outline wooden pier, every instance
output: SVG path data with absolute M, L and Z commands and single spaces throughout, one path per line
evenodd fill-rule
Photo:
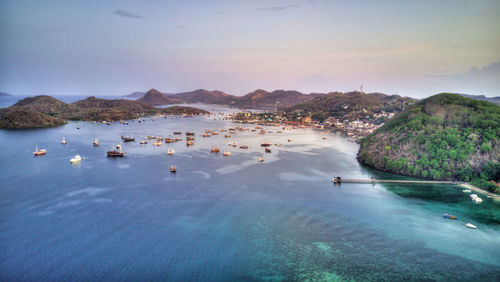
M 419 180 L 389 180 L 369 179 L 341 179 L 341 183 L 363 183 L 367 184 L 374 183 L 390 183 L 411 184 L 440 184 L 457 185 L 462 184 L 462 182 L 444 181 Z

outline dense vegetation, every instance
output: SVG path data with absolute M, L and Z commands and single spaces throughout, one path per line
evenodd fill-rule
M 171 115 L 192 115 L 209 114 L 210 112 L 198 108 L 183 106 L 172 106 L 162 109 L 161 112 L 162 114 Z
M 304 115 L 310 115 L 313 120 L 323 121 L 330 117 L 342 120 L 371 119 L 375 113 L 387 112 L 389 113 L 401 111 L 404 107 L 414 103 L 414 99 L 406 97 L 402 97 L 397 95 L 388 95 L 380 93 L 372 93 L 368 94 L 359 92 L 349 92 L 347 93 L 333 92 L 326 95 L 322 95 L 317 97 L 311 101 L 295 105 L 286 110 L 288 120 L 294 120 L 295 116 L 299 114 Z M 384 119 L 378 122 L 384 122 Z
M 499 144 L 500 136 L 500 107 L 494 104 L 482 101 L 474 100 L 457 95 L 444 93 L 427 98 L 415 104 L 392 119 L 372 134 L 363 139 L 358 154 L 358 160 L 366 165 L 379 169 L 400 174 L 424 178 L 466 181 L 500 194 L 500 188 L 493 182 L 499 182 L 500 176 L 500 166 L 499 162 L 500 150 Z
M 65 120 L 105 121 L 110 121 L 132 119 L 147 115 L 160 114 L 174 111 L 179 114 L 186 113 L 192 114 L 207 113 L 206 111 L 190 107 L 178 107 L 172 110 L 164 110 L 156 108 L 149 104 L 136 101 L 121 99 L 113 100 L 101 99 L 94 97 L 89 97 L 71 104 L 67 104 L 52 97 L 48 96 L 36 96 L 23 99 L 12 106 L 4 109 L 0 109 L 0 128 L 22 128 L 45 127 L 58 126 L 66 123 Z

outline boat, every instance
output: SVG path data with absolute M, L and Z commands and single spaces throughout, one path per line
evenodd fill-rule
M 188 136 L 186 138 L 187 141 L 194 141 L 195 140 L 194 137 Z
M 174 149 L 170 147 L 168 150 L 167 154 L 170 155 L 174 155 L 175 154 L 175 150 Z
M 261 157 L 257 160 L 260 162 L 264 162 L 264 158 L 262 157 Z
M 322 137 L 323 141 L 324 140 L 328 139 L 326 137 Z
M 443 214 L 443 218 L 445 218 L 457 220 L 458 219 L 454 216 L 447 214 Z
M 223 156 L 227 157 L 231 155 L 231 152 L 227 151 L 225 151 L 224 153 L 223 151 Z
M 131 142 L 135 141 L 135 138 L 131 137 L 123 137 L 122 135 L 122 140 L 125 142 Z
M 118 148 L 120 149 L 108 151 L 107 153 L 107 157 L 124 157 L 125 153 L 122 151 L 121 146 L 122 145 L 117 145 L 117 149 Z
M 227 134 L 223 136 L 226 138 L 230 138 L 232 136 L 228 134 Z
M 464 225 L 467 227 L 473 229 L 477 229 L 477 226 L 474 225 L 469 222 L 468 223 Z
M 45 155 L 46 153 L 46 149 L 40 149 L 40 151 L 36 145 L 36 150 L 33 152 L 34 156 L 38 156 Z
M 174 140 L 175 142 L 182 141 L 182 138 L 175 138 Z
M 470 196 L 472 200 L 476 203 L 480 203 L 484 201 L 479 197 L 478 198 L 477 194 L 471 194 Z
M 220 150 L 217 146 L 213 146 L 210 151 L 214 153 L 216 153 L 220 152 Z
M 461 192 L 468 193 L 470 193 L 473 192 L 469 189 L 465 189 Z
M 193 132 L 186 132 L 186 135 L 194 136 L 196 134 Z
M 332 180 L 333 183 L 340 184 L 341 182 L 342 181 L 340 176 L 336 176 L 338 177 L 333 177 Z
M 229 146 L 236 147 L 237 145 L 237 143 L 236 142 L 232 142 L 228 144 Z
M 161 146 L 162 144 L 162 142 L 158 140 L 154 142 L 153 145 L 157 146 Z
M 244 144 L 239 147 L 241 149 L 248 149 L 248 145 Z
M 288 139 L 288 142 L 292 142 L 292 139 Z
M 83 159 L 79 156 L 81 155 L 75 155 L 74 157 L 70 159 L 70 163 L 77 163 L 81 161 Z
M 273 145 L 277 146 L 281 146 L 281 143 L 276 143 Z
M 262 148 L 263 147 L 268 147 L 272 145 L 269 143 L 261 143 Z
M 271 153 L 271 149 L 267 147 L 265 149 L 266 154 L 267 153 Z
M 172 173 L 176 173 L 176 166 L 174 165 L 173 164 L 170 168 L 170 172 Z
M 145 140 L 141 140 L 140 142 L 141 146 L 143 144 L 147 144 L 147 141 Z M 161 143 L 161 142 L 160 141 L 160 143 Z
M 95 146 L 95 147 L 99 146 L 98 138 L 94 138 L 96 139 L 93 141 L 93 146 Z
M 189 146 L 194 145 L 194 142 L 190 140 L 191 141 L 186 141 L 186 146 Z
M 212 135 L 208 134 L 202 134 L 202 137 L 209 137 Z
M 62 143 L 63 145 L 67 143 L 65 137 L 63 137 L 61 141 L 61 145 Z
M 179 131 L 174 131 L 173 134 L 177 135 L 181 135 L 183 133 Z
M 146 139 L 156 139 L 156 136 L 147 136 Z
M 173 143 L 174 141 L 174 139 L 170 138 L 165 138 L 164 141 L 166 143 Z

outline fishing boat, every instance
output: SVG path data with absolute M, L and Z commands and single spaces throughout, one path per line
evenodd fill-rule
M 248 145 L 244 144 L 239 147 L 241 149 L 248 149 Z
M 65 137 L 63 137 L 61 141 L 61 144 L 65 145 L 67 143 Z
M 81 155 L 75 155 L 74 157 L 70 159 L 70 163 L 72 163 L 72 164 L 80 162 L 82 159 L 80 156 Z
M 447 214 L 443 214 L 443 218 L 453 219 L 455 220 L 458 219 L 454 216 Z
M 170 147 L 168 150 L 167 154 L 170 155 L 174 155 L 175 154 L 175 150 L 174 149 Z
M 211 152 L 216 153 L 220 152 L 220 149 L 216 146 L 214 146 L 211 148 Z
M 267 153 L 271 153 L 271 149 L 267 147 L 265 149 L 266 154 Z
M 223 151 L 223 156 L 227 157 L 231 155 L 231 152 L 227 151 L 225 151 L 224 153 Z
M 125 152 L 122 151 L 121 146 L 122 145 L 117 145 L 117 149 L 118 147 L 119 149 L 107 151 L 107 157 L 123 157 L 125 156 Z
M 45 155 L 46 153 L 46 149 L 40 149 L 40 151 L 36 145 L 36 150 L 33 152 L 34 156 L 38 156 Z
M 264 158 L 262 157 L 261 157 L 257 160 L 260 162 L 264 162 Z
M 173 164 L 170 168 L 170 172 L 172 173 L 176 173 L 176 166 L 174 165 Z
M 477 229 L 477 226 L 474 225 L 469 222 L 468 223 L 464 225 L 467 227 L 473 229 Z
M 99 146 L 99 143 L 98 138 L 95 138 L 94 142 L 93 140 L 93 146 L 95 146 L 95 147 Z

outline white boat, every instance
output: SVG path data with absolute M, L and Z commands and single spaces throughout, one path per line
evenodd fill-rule
M 94 142 L 93 140 L 93 146 L 99 146 L 99 143 L 98 138 L 95 138 Z
M 470 193 L 473 192 L 469 189 L 464 189 L 463 192 L 466 193 Z
M 231 155 L 231 152 L 227 151 L 225 151 L 224 153 L 223 151 L 223 156 L 227 157 Z
M 67 143 L 65 137 L 63 137 L 61 141 L 61 144 L 66 144 Z
M 77 163 L 81 161 L 83 159 L 78 155 L 74 156 L 71 160 L 70 158 L 70 163 Z
M 145 140 L 141 140 L 143 141 L 140 141 L 141 146 L 143 144 L 147 144 L 147 141 Z
M 479 197 L 478 198 L 477 194 L 471 194 L 470 196 L 473 202 L 474 201 L 476 203 L 480 203 L 484 201 Z
M 170 155 L 174 155 L 175 154 L 175 150 L 173 148 L 169 148 L 167 154 Z
M 477 229 L 477 226 L 474 225 L 470 223 L 467 223 L 465 226 L 472 229 Z

